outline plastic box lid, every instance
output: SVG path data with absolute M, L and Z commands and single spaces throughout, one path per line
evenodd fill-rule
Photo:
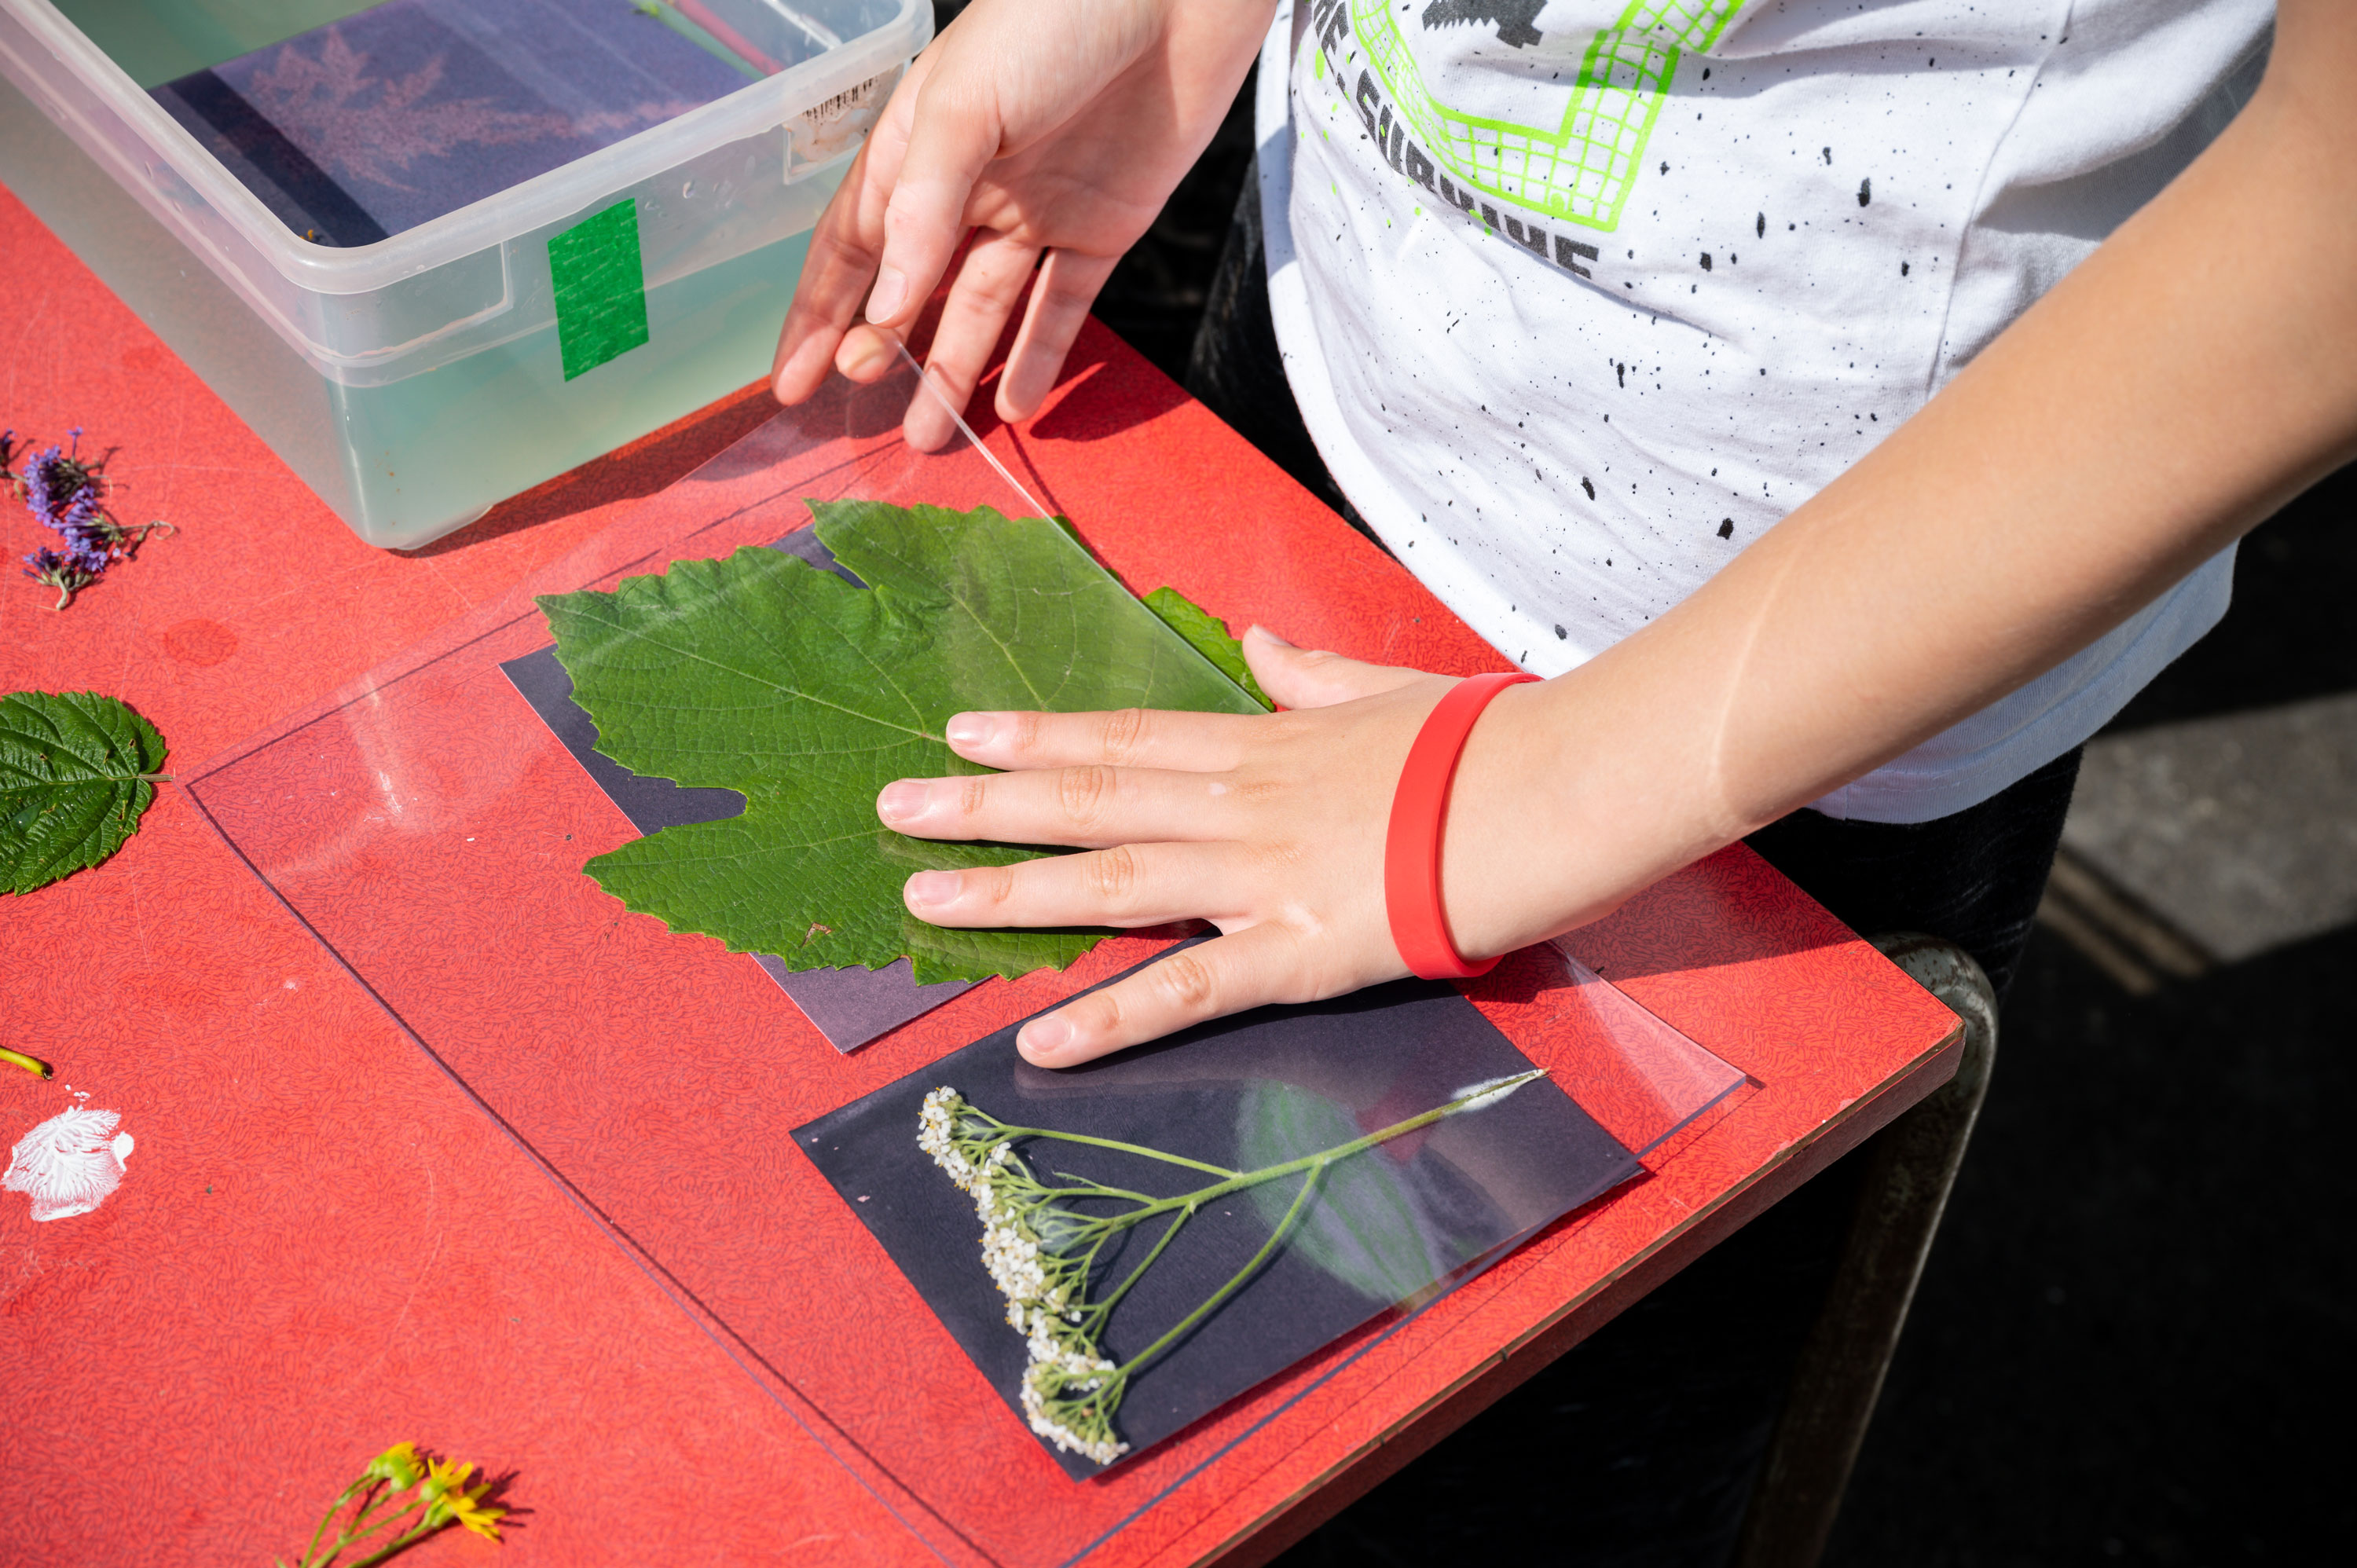
M 132 76 L 50 0 L 0 0 L 0 70 L 198 256 L 309 364 L 333 382 L 365 386 L 402 380 L 550 326 L 555 306 L 544 287 L 521 286 L 509 245 L 664 177 L 680 177 L 678 198 L 640 210 L 646 287 L 720 263 L 809 228 L 821 203 L 796 187 L 851 156 L 908 62 L 931 35 L 931 5 L 920 0 L 700 0 L 694 10 L 730 28 L 755 50 L 796 62 L 713 102 L 491 196 L 371 244 L 336 249 L 297 236 L 194 139 Z M 254 11 L 253 0 L 163 0 L 176 9 Z M 777 158 L 745 159 L 741 145 L 768 133 L 782 136 Z M 329 5 L 287 5 L 299 31 L 337 14 Z M 137 6 L 83 0 L 73 8 L 91 22 Z

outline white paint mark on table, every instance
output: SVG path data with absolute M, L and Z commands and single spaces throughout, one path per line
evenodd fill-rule
M 135 1143 L 131 1133 L 116 1132 L 121 1113 L 78 1105 L 38 1124 L 16 1144 L 0 1188 L 27 1194 L 34 1221 L 46 1221 L 89 1213 L 100 1206 L 119 1186 Z

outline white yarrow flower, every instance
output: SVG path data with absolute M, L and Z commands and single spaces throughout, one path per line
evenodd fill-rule
M 1220 1179 L 1194 1193 L 1151 1199 L 1076 1177 L 1059 1187 L 1042 1183 L 1014 1148 L 1017 1139 L 1067 1136 L 999 1122 L 945 1085 L 925 1095 L 919 1116 L 918 1145 L 973 1201 L 980 1228 L 979 1249 L 988 1275 L 1006 1301 L 1006 1322 L 1025 1339 L 1028 1360 L 1019 1398 L 1030 1429 L 1060 1448 L 1109 1466 L 1129 1448 L 1114 1435 L 1113 1422 L 1130 1377 L 1246 1279 L 1243 1273 L 1122 1367 L 1104 1358 L 1098 1338 L 1122 1290 L 1100 1304 L 1088 1301 L 1091 1270 L 1108 1240 L 1156 1216 L 1175 1215 L 1157 1249 L 1209 1198 L 1306 1170 L 1304 1194 L 1326 1165 L 1442 1118 L 1494 1105 L 1545 1072 L 1536 1069 L 1464 1087 L 1449 1101 L 1382 1132 L 1257 1172 L 1231 1173 L 1125 1144 L 1133 1153 L 1210 1171 Z M 1092 1213 L 1071 1206 L 1082 1200 L 1127 1205 L 1116 1213 Z

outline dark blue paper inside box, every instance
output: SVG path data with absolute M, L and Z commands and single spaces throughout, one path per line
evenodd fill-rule
M 720 98 L 764 74 L 671 6 L 622 0 L 388 0 L 363 12 L 153 89 L 155 99 L 291 230 L 325 244 L 353 247 L 382 240 L 508 188 Z

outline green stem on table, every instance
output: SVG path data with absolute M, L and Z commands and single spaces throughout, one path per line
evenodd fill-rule
M 401 1494 L 397 1491 L 365 1499 L 347 1525 L 337 1530 L 335 1541 L 325 1558 L 317 1557 L 320 1542 L 338 1512 L 357 1495 L 362 1495 L 381 1483 L 376 1479 L 365 1479 L 344 1491 L 328 1510 L 296 1568 L 324 1568 L 348 1550 L 427 1506 L 423 1499 L 415 1499 L 371 1521 L 371 1515 Z M 393 1543 L 364 1561 L 370 1563 L 380 1563 L 424 1533 L 414 1529 Z
M 32 1056 L 5 1047 L 0 1047 L 0 1062 L 17 1067 L 46 1080 L 53 1075 L 50 1064 Z
M 368 1510 L 364 1510 L 354 1519 L 350 1529 L 341 1533 L 338 1552 L 354 1545 L 411 1514 L 427 1507 L 422 1499 L 413 1499 L 408 1505 L 387 1515 L 372 1523 L 366 1522 Z M 381 1501 L 391 1501 L 389 1497 Z
M 428 1527 L 422 1522 L 403 1536 L 378 1551 L 352 1564 L 350 1568 L 374 1568 L 440 1528 L 439 1526 Z
M 314 1536 L 298 1562 L 297 1568 L 312 1568 L 319 1543 L 336 1515 L 353 1497 L 370 1483 L 364 1478 L 347 1487 L 323 1516 Z

